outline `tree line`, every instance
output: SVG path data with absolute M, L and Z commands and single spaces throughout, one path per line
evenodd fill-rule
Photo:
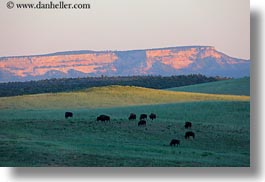
M 65 92 L 79 90 L 87 88 L 105 86 L 111 85 L 132 86 L 136 86 L 157 89 L 163 89 L 183 86 L 196 84 L 210 82 L 221 80 L 229 79 L 230 78 L 215 76 L 217 77 L 209 77 L 199 74 L 192 74 L 188 75 L 168 76 L 151 76 L 153 75 L 145 76 L 120 76 L 110 77 L 106 76 L 96 77 L 73 78 L 48 79 L 36 81 L 18 82 L 0 83 L 0 97 L 21 95 L 30 94 L 46 93 Z

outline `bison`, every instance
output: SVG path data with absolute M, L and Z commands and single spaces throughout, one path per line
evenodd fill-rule
M 131 113 L 128 119 L 131 120 L 135 120 L 136 118 L 136 114 L 132 113 Z
M 146 121 L 145 120 L 141 120 L 138 122 L 138 126 L 146 126 Z
M 194 140 L 195 136 L 195 133 L 191 131 L 187 131 L 189 132 L 186 132 L 185 137 L 185 139 L 190 139 L 188 138 L 193 137 Z
M 140 116 L 140 120 L 145 119 L 147 119 L 147 114 L 141 114 Z
M 177 147 L 180 143 L 180 140 L 174 139 L 172 139 L 170 143 L 170 146 L 174 146 L 177 145 Z
M 149 115 L 149 117 L 151 120 L 156 119 L 156 114 L 152 113 Z
M 190 122 L 185 122 L 184 128 L 185 127 L 187 129 L 192 127 L 192 123 Z
M 105 121 L 103 122 L 107 121 L 110 121 L 110 117 L 106 115 L 101 115 L 97 117 L 97 121 Z
M 73 113 L 71 112 L 65 112 L 65 118 L 67 119 L 69 117 L 73 117 Z

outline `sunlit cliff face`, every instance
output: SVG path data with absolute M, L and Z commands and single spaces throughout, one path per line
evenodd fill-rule
M 216 51 L 214 47 L 208 47 L 206 48 L 202 48 L 201 50 L 202 52 L 200 58 L 203 58 L 201 59 L 208 57 L 212 57 L 218 59 L 220 59 L 222 55 L 218 52 Z
M 113 74 L 118 75 L 122 72 L 126 77 L 130 71 L 130 75 L 136 75 L 151 74 L 162 75 L 168 70 L 158 70 L 154 68 L 154 64 L 159 65 L 164 65 L 171 70 L 176 70 L 176 75 L 179 70 L 188 69 L 192 67 L 192 71 L 197 70 L 207 70 L 208 62 L 215 63 L 210 65 L 216 65 L 215 69 L 219 70 L 218 65 L 224 69 L 228 65 L 244 64 L 246 60 L 235 59 L 228 56 L 215 50 L 215 48 L 210 46 L 191 46 L 189 47 L 180 47 L 159 49 L 143 50 L 139 52 L 140 51 L 124 51 L 120 57 L 119 52 L 111 51 L 105 51 L 81 53 L 75 53 L 46 55 L 36 56 L 14 57 L 0 58 L 0 70 L 9 72 L 13 75 L 21 77 L 32 76 L 32 77 L 45 75 L 48 71 L 58 71 L 67 74 L 71 69 L 86 74 L 92 74 L 96 75 L 107 74 L 111 75 Z
M 31 75 L 33 76 L 42 75 L 51 70 L 55 70 L 60 71 L 66 73 L 71 69 L 85 73 L 90 73 L 95 71 L 95 68 L 103 66 L 113 62 L 117 59 L 116 55 L 113 53 L 100 53 L 96 54 L 89 54 L 69 55 L 47 56 L 20 57 L 18 58 L 8 58 L 0 62 L 0 68 L 3 68 L 12 73 L 18 76 L 22 76 Z M 116 68 L 111 68 L 114 70 Z
M 244 60 L 236 60 L 217 51 L 216 50 L 215 48 L 211 46 L 212 47 L 201 48 L 200 60 L 201 59 L 203 59 L 208 57 L 215 58 L 215 60 L 218 64 L 222 65 L 227 64 L 237 64 L 244 63 Z M 225 58 L 225 62 L 224 59 L 221 58 Z
M 164 64 L 166 65 L 170 65 L 172 68 L 176 69 L 180 69 L 188 67 L 193 61 L 195 59 L 197 52 L 198 51 L 194 48 L 191 48 L 191 49 L 183 51 L 180 51 L 176 52 L 169 49 L 167 50 L 154 50 L 146 51 L 146 61 L 147 67 L 146 65 L 145 71 L 148 71 L 152 66 L 154 62 L 155 61 L 159 61 Z

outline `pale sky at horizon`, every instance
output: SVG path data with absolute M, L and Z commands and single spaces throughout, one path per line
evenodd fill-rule
M 78 2 L 91 4 L 91 10 L 48 10 L 10 9 L 6 8 L 6 4 L 9 0 L 1 0 L 0 5 L 0 57 L 5 56 L 34 55 L 64 51 L 83 50 L 127 50 L 156 48 L 180 46 L 203 45 L 214 46 L 218 50 L 230 56 L 239 58 L 250 59 L 250 9 L 249 0 L 64 0 L 65 3 L 69 3 Z M 50 2 L 50 0 L 12 0 L 16 3 L 21 3 Z

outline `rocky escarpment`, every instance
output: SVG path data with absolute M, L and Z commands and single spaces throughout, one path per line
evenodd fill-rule
M 36 80 L 43 79 L 68 77 L 102 76 L 100 75 L 115 76 L 146 75 L 164 75 L 196 74 L 198 73 L 210 76 L 219 76 L 236 77 L 249 76 L 250 60 L 239 59 L 230 57 L 218 51 L 214 47 L 208 46 L 189 46 L 187 47 L 176 47 L 155 49 L 124 51 L 79 51 L 63 52 L 45 55 L 10 57 L 4 57 L 0 58 L 0 82 Z

